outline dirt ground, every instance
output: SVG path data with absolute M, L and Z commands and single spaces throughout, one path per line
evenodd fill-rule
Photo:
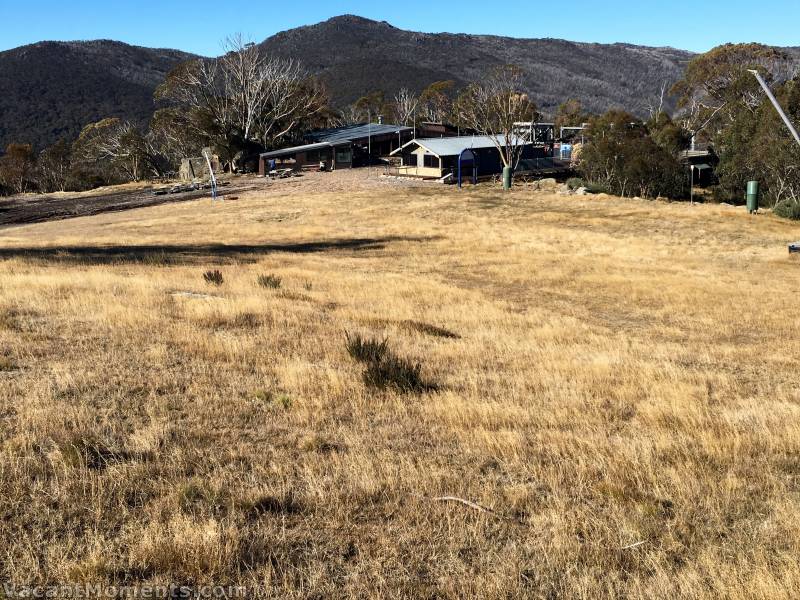
M 171 186 L 159 184 L 130 184 L 105 188 L 82 193 L 29 194 L 0 199 L 0 228 L 16 225 L 72 218 L 194 200 L 210 197 L 210 189 L 163 195 L 154 195 L 153 190 Z M 331 191 L 346 192 L 362 189 L 366 186 L 385 187 L 428 185 L 414 180 L 386 180 L 380 176 L 381 169 L 342 171 L 336 173 L 323 173 L 309 172 L 296 177 L 278 180 L 267 180 L 250 175 L 223 178 L 226 185 L 219 188 L 222 196 L 236 196 L 242 192 L 259 190 L 300 192 Z

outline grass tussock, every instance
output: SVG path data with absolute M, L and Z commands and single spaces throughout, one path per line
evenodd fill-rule
M 359 362 L 366 363 L 380 362 L 388 354 L 388 339 L 379 340 L 365 337 L 358 333 L 345 332 L 345 346 L 350 357 Z
M 219 269 L 204 271 L 203 277 L 204 281 L 209 285 L 220 286 L 224 283 L 224 279 L 223 275 Z
M 364 372 L 363 377 L 365 384 L 370 387 L 382 389 L 391 389 L 403 393 L 422 393 L 436 390 L 437 386 L 425 380 L 422 375 L 422 364 L 397 356 L 392 353 L 389 353 L 380 360 L 369 362 Z
M 282 284 L 282 279 L 274 274 L 263 274 L 258 277 L 257 281 L 259 286 L 263 288 L 270 289 L 279 289 Z
M 254 400 L 266 406 L 287 410 L 291 408 L 293 403 L 292 397 L 288 394 L 284 392 L 270 390 L 258 389 L 252 394 Z
M 389 348 L 388 339 L 378 340 L 364 337 L 358 333 L 352 334 L 345 332 L 345 346 L 348 353 L 353 359 L 366 365 L 363 375 L 364 383 L 369 387 L 381 389 L 391 389 L 401 393 L 420 393 L 437 390 L 437 386 L 425 380 L 422 375 L 422 365 L 397 355 Z

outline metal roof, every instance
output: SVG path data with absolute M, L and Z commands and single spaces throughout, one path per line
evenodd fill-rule
M 388 134 L 397 134 L 398 132 L 411 131 L 413 128 L 392 124 L 360 124 L 317 131 L 306 135 L 306 139 L 312 142 L 328 142 L 353 141 L 370 137 Z
M 261 158 L 269 159 L 296 153 L 310 151 L 342 145 L 349 143 L 349 140 L 344 140 L 337 143 L 322 142 L 320 143 L 315 143 L 292 147 L 281 149 L 260 154 Z
M 456 156 L 466 149 L 477 149 L 496 148 L 495 144 L 490 136 L 461 136 L 459 137 L 429 138 L 416 139 L 412 140 L 399 149 L 393 152 L 392 154 L 400 153 L 403 149 L 410 145 L 415 144 L 423 148 L 429 152 L 439 157 L 446 156 Z M 515 143 L 521 145 L 526 145 L 531 143 L 520 138 L 517 138 Z M 496 137 L 501 145 L 505 145 L 505 136 L 501 135 Z

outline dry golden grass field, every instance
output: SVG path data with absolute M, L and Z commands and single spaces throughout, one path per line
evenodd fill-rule
M 556 195 L 523 188 L 507 194 L 491 186 L 465 190 L 361 181 L 351 174 L 320 176 L 321 190 L 290 179 L 213 206 L 204 200 L 0 230 L 0 579 L 17 583 L 241 584 L 252 598 L 796 598 L 800 592 L 800 377 L 799 260 L 789 256 L 786 243 L 800 239 L 799 225 L 732 207 Z M 421 365 L 422 390 L 374 387 L 346 348 L 345 332 L 387 341 L 390 353 Z M 224 279 L 220 286 L 204 282 L 203 273 L 218 268 Z

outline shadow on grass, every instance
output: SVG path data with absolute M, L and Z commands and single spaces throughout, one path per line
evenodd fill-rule
M 160 265 L 225 264 L 255 262 L 262 256 L 274 253 L 319 253 L 335 251 L 357 251 L 380 250 L 392 243 L 407 242 L 421 243 L 436 240 L 437 236 L 421 237 L 388 236 L 390 237 L 332 239 L 308 242 L 246 245 L 207 244 L 157 245 L 60 246 L 38 248 L 32 247 L 22 247 L 0 248 L 0 260 L 23 259 L 48 263 L 90 265 L 117 264 L 139 264 Z

